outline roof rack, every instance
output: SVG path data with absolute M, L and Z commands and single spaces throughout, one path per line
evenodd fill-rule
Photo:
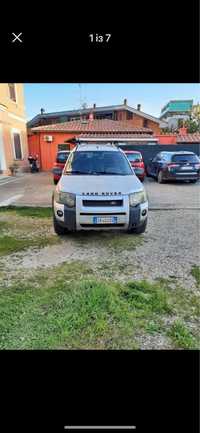
M 110 141 L 110 142 L 107 143 L 87 141 L 87 139 L 82 139 L 80 140 L 81 141 L 77 140 L 76 145 L 79 146 L 85 146 L 92 145 L 90 146 L 95 145 L 102 146 L 111 146 L 115 148 L 117 147 L 115 143 Z

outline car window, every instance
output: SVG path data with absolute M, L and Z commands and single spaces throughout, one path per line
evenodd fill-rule
M 129 154 L 127 153 L 126 155 L 129 161 L 132 162 L 136 161 L 136 160 L 141 162 L 142 160 L 142 155 L 139 153 Z
M 134 174 L 124 154 L 120 152 L 110 151 L 76 151 L 72 153 L 65 166 L 64 174 L 79 174 L 102 175 L 132 175 Z
M 160 160 L 160 154 L 156 155 L 153 159 L 152 162 L 156 162 L 156 161 Z
M 174 162 L 178 162 L 182 163 L 186 162 L 193 163 L 199 163 L 200 160 L 199 159 L 197 155 L 195 154 L 176 154 L 178 155 L 173 155 L 172 157 L 172 161 Z
M 70 152 L 61 152 L 57 154 L 56 162 L 59 163 L 65 163 L 68 157 Z

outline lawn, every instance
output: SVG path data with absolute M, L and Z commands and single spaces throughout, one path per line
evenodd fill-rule
M 15 279 L 9 288 L 4 288 L 2 282 L 0 292 L 0 349 L 57 349 L 61 348 L 70 349 L 140 349 L 140 334 L 161 335 L 168 338 L 173 348 L 180 348 L 193 349 L 198 347 L 198 335 L 187 325 L 188 311 L 192 311 L 193 321 L 198 321 L 199 307 L 199 302 L 197 297 L 178 288 L 175 294 L 167 284 L 161 283 L 151 284 L 146 281 L 133 281 L 126 283 L 121 283 L 112 279 L 96 278 L 93 270 L 85 262 L 73 262 L 45 270 L 34 272 L 31 278 Z M 170 321 L 175 316 L 177 320 Z
M 162 348 L 194 349 L 199 348 L 199 295 L 167 279 L 159 279 L 153 282 L 133 279 L 134 265 L 125 260 L 122 263 L 122 253 L 136 249 L 144 242 L 144 238 L 130 235 L 104 233 L 99 239 L 97 232 L 88 238 L 86 233 L 72 235 L 61 241 L 52 231 L 51 209 L 25 208 L 8 208 L 0 211 L 0 349 L 141 349 L 143 338 L 162 342 Z M 80 249 L 82 244 L 88 248 L 99 245 L 100 250 L 95 262 L 91 263 L 84 252 L 82 259 L 70 259 L 59 265 L 41 268 L 26 270 L 21 268 L 15 272 L 10 272 L 6 265 L 11 253 L 18 254 L 20 251 L 28 255 L 28 249 L 41 249 L 45 246 L 52 246 L 62 242 L 63 248 L 68 248 L 72 244 Z M 198 283 L 199 271 L 194 267 L 191 271 Z M 108 262 L 103 253 L 107 249 L 112 259 Z

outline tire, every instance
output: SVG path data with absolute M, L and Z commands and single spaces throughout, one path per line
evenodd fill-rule
M 194 179 L 189 181 L 191 183 L 195 183 L 199 180 L 198 179 Z
M 58 223 L 55 217 L 55 214 L 53 217 L 53 221 L 54 229 L 55 233 L 60 236 L 65 235 L 67 232 L 67 230 Z
M 147 224 L 147 217 L 146 219 L 141 226 L 129 230 L 128 233 L 133 234 L 141 234 L 145 232 Z
M 163 176 L 163 174 L 161 170 L 160 170 L 158 174 L 157 179 L 158 183 L 160 184 L 164 183 Z

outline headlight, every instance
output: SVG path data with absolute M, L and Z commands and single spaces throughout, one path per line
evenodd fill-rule
M 129 195 L 129 200 L 130 206 L 135 206 L 140 203 L 143 203 L 147 201 L 147 196 L 145 190 L 143 190 L 138 192 L 132 193 Z
M 56 202 L 61 204 L 65 204 L 69 207 L 71 208 L 75 207 L 75 204 L 76 198 L 75 194 L 66 192 L 59 192 L 55 191 L 55 193 L 54 197 Z

